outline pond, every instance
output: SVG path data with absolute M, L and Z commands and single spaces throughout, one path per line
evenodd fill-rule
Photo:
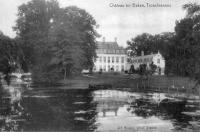
M 15 86 L 4 86 L 0 92 L 0 130 L 3 131 L 82 131 L 127 131 L 133 132 L 144 131 L 172 132 L 183 131 L 198 131 L 200 128 L 200 107 L 199 98 L 188 99 L 184 98 L 177 98 L 167 94 L 168 93 L 160 93 L 134 92 L 119 90 L 101 90 L 79 89 L 62 89 L 55 87 L 50 88 L 48 87 L 39 87 L 33 88 L 20 85 Z

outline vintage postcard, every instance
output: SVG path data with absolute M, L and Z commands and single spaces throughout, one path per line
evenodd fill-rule
M 200 0 L 0 0 L 0 36 L 0 131 L 5 132 L 59 132 L 72 132 L 200 132 Z

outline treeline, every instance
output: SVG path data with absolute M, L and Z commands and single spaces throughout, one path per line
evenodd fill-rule
M 156 53 L 159 51 L 164 57 L 166 61 L 166 65 L 165 72 L 167 74 L 172 74 L 182 76 L 188 76 L 200 80 L 200 45 L 200 6 L 196 3 L 190 3 L 183 6 L 183 9 L 186 10 L 187 14 L 184 18 L 178 21 L 176 21 L 175 32 L 171 33 L 168 32 L 160 34 L 155 35 L 147 34 L 149 33 L 144 33 L 133 38 L 127 42 L 127 43 L 129 47 L 128 48 L 132 50 L 131 56 L 141 55 L 141 51 L 144 51 L 144 54 Z
M 92 16 L 84 10 L 74 6 L 65 7 L 61 8 L 56 0 L 33 0 L 25 4 L 22 4 L 18 9 L 18 17 L 15 25 L 13 29 L 17 32 L 17 37 L 12 41 L 17 41 L 17 46 L 20 50 L 16 51 L 22 51 L 22 56 L 17 54 L 17 58 L 14 58 L 14 62 L 19 64 L 24 71 L 28 71 L 33 73 L 34 80 L 45 81 L 51 82 L 74 74 L 78 74 L 83 69 L 89 69 L 93 67 L 93 60 L 96 56 L 95 50 L 96 48 L 96 44 L 95 39 L 99 36 L 96 30 L 98 26 L 96 22 Z
M 12 72 L 16 70 L 14 69 L 20 69 L 22 68 L 26 70 L 26 68 L 24 64 L 23 56 L 23 52 L 19 46 L 18 40 L 9 38 L 9 37 L 5 35 L 1 32 L 0 33 L 0 73 L 7 74 Z

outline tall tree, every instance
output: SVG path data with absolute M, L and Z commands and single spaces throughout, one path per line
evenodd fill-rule
M 132 52 L 131 56 L 136 56 L 141 55 L 141 52 L 144 51 L 144 54 L 158 53 L 156 52 L 160 51 L 164 56 L 167 56 L 168 46 L 170 43 L 170 42 L 174 36 L 174 33 L 170 33 L 169 32 L 165 33 L 154 35 L 149 34 L 145 33 L 142 34 L 137 36 L 136 37 L 131 39 L 132 40 L 127 41 L 128 47 Z
M 16 26 L 14 29 L 18 32 L 18 37 L 22 40 L 23 44 L 23 48 L 29 52 L 27 54 L 25 50 L 26 61 L 30 60 L 28 64 L 32 71 L 35 75 L 39 74 L 48 78 L 51 77 L 58 79 L 60 75 L 64 75 L 64 77 L 71 74 L 80 72 L 84 68 L 89 68 L 93 66 L 93 59 L 96 55 L 95 54 L 96 45 L 95 44 L 95 40 L 98 35 L 95 29 L 97 26 L 96 22 L 92 16 L 84 10 L 76 7 L 69 7 L 63 8 L 59 7 L 58 1 L 53 0 L 49 1 L 41 0 L 33 0 L 25 4 L 21 5 L 19 8 L 18 18 Z
M 10 38 L 6 36 L 2 33 L 0 33 L 0 72 L 3 72 L 4 74 L 8 74 L 16 70 L 16 68 L 21 68 L 21 61 L 22 61 L 21 59 L 23 55 L 22 51 L 20 47 L 17 42 L 13 39 Z
M 184 9 L 186 9 L 187 13 L 187 14 L 185 18 L 181 20 L 176 22 L 175 32 L 176 34 L 174 42 L 176 43 L 170 48 L 174 51 L 174 52 L 170 54 L 171 58 L 173 58 L 172 61 L 177 63 L 173 66 L 177 68 L 176 69 L 174 72 L 179 75 L 186 76 L 197 77 L 196 74 L 197 76 L 200 72 L 199 65 L 200 67 L 200 58 L 199 60 L 200 54 L 199 52 L 200 48 L 200 15 L 199 10 L 200 12 L 200 6 L 195 3 L 190 3 L 183 6 Z
M 139 35 L 134 38 L 133 38 L 129 41 L 127 41 L 128 47 L 128 48 L 132 50 L 132 56 L 137 55 L 141 55 L 141 52 L 144 51 L 144 54 L 149 54 L 154 51 L 152 51 L 153 49 L 152 50 L 153 45 L 152 47 L 153 43 L 153 37 L 152 35 L 147 33 L 142 33 L 144 34 Z

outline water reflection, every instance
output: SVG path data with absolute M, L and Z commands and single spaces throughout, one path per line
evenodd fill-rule
M 196 125 L 194 128 L 191 124 L 191 120 L 197 124 L 200 123 L 199 118 L 187 117 L 189 116 L 184 114 L 181 112 L 188 111 L 192 111 L 192 109 L 185 104 L 190 104 L 185 100 L 187 99 L 172 98 L 168 95 L 163 93 L 134 93 L 119 91 L 104 90 L 94 91 L 94 101 L 97 102 L 97 108 L 99 115 L 97 121 L 99 125 L 97 130 L 102 131 L 109 130 L 122 131 L 120 130 L 140 131 L 137 129 L 145 129 L 141 131 L 162 131 L 195 130 L 199 130 L 200 126 Z M 193 101 L 189 101 L 190 103 Z M 155 130 L 148 130 L 153 129 Z
M 17 131 L 21 129 L 20 126 L 21 122 L 24 122 L 26 117 L 23 106 L 21 105 L 22 93 L 22 89 L 21 91 L 22 86 L 16 87 L 18 86 L 5 86 L 4 89 L 1 85 L 1 90 L 0 97 L 1 95 L 0 104 L 0 130 L 3 131 Z
M 73 131 L 106 131 L 110 130 L 115 131 L 158 131 L 199 130 L 200 117 L 196 112 L 200 111 L 199 104 L 199 100 L 174 98 L 164 93 L 139 93 L 115 90 L 98 90 L 94 91 L 88 90 L 66 90 L 55 88 L 28 88 L 20 85 L 16 86 L 11 86 L 2 87 L 0 93 L 0 130 L 3 131 Z

